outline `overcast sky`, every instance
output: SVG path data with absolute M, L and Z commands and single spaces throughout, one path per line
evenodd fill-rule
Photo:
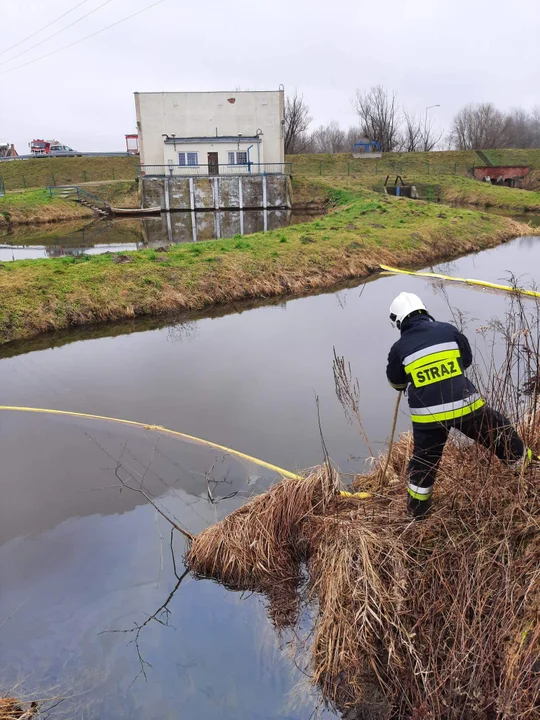
M 153 8 L 90 39 L 43 59 L 38 59 L 146 7 L 157 0 L 0 0 L 2 31 L 0 39 L 0 141 L 14 142 L 20 154 L 26 151 L 32 137 L 55 138 L 80 150 L 122 150 L 126 133 L 135 131 L 133 91 L 277 89 L 282 83 L 288 91 L 298 88 L 310 107 L 314 126 L 334 119 L 347 126 L 356 123 L 351 101 L 356 89 L 381 84 L 397 92 L 400 103 L 411 111 L 422 115 L 427 105 L 441 104 L 430 111 L 440 130 L 447 128 L 456 109 L 470 101 L 491 101 L 502 108 L 540 106 L 540 0 L 388 0 L 376 2 L 361 0 L 270 0 L 266 3 L 243 0 L 163 0 Z M 51 39 L 45 39 L 100 6 L 104 6 Z M 80 4 L 78 8 L 41 32 L 42 27 Z M 8 52 L 4 51 L 37 31 L 36 35 Z

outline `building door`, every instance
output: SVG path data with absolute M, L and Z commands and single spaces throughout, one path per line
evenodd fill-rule
M 209 175 L 219 175 L 219 167 L 218 152 L 208 152 L 208 171 Z

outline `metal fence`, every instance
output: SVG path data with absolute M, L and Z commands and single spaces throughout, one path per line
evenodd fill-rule
M 218 164 L 210 165 L 206 164 L 181 166 L 177 165 L 141 165 L 139 168 L 139 175 L 146 177 L 186 177 L 201 176 L 205 177 L 251 175 L 292 175 L 292 163 L 255 163 L 251 162 L 244 164 Z
M 388 160 L 384 159 L 363 159 L 344 161 L 330 161 L 320 160 L 298 161 L 292 163 L 292 173 L 296 176 L 350 176 L 399 174 L 412 176 L 417 175 L 467 175 L 473 173 L 473 166 L 467 163 L 459 162 L 449 162 Z

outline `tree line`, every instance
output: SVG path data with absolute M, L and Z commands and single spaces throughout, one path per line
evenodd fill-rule
M 343 129 L 336 120 L 311 130 L 312 117 L 303 96 L 296 91 L 285 99 L 285 154 L 351 152 L 354 143 L 365 139 L 379 143 L 383 152 L 401 152 L 430 151 L 437 148 L 448 149 L 540 148 L 540 106 L 529 112 L 520 108 L 505 112 L 500 111 L 491 103 L 475 103 L 467 104 L 457 112 L 453 119 L 448 134 L 436 129 L 433 119 L 426 113 L 417 116 L 398 104 L 396 94 L 379 85 L 364 91 L 357 90 L 352 104 L 358 117 L 358 123 Z

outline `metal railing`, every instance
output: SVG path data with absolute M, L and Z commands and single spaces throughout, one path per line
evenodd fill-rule
M 111 213 L 111 207 L 109 203 L 101 198 L 85 190 L 78 186 L 72 185 L 70 186 L 51 186 L 47 187 L 50 197 L 57 197 L 77 202 L 107 214 Z
M 245 164 L 219 164 L 211 165 L 207 164 L 179 166 L 180 165 L 139 165 L 139 176 L 150 177 L 185 177 L 202 176 L 206 177 L 227 176 L 250 175 L 292 175 L 292 163 L 258 163 L 250 162 Z

